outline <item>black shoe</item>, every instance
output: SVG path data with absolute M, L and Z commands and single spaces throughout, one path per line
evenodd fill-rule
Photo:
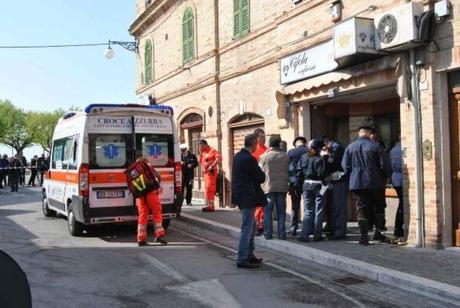
M 213 208 L 207 207 L 203 207 L 202 210 L 202 212 L 215 212 L 215 209 Z
M 187 206 L 192 206 L 191 202 L 190 204 L 187 204 Z
M 264 230 L 262 229 L 257 229 L 256 234 L 255 232 L 255 236 L 259 236 L 263 235 Z
M 377 241 L 384 242 L 388 241 L 386 236 L 381 233 L 381 232 L 376 230 L 374 233 L 373 237 L 373 241 Z
M 308 238 L 304 238 L 300 237 L 297 239 L 297 241 L 306 243 L 309 242 Z
M 258 264 L 262 263 L 263 259 L 264 258 L 257 258 L 256 256 L 252 256 L 248 258 L 248 261 L 249 263 Z
M 162 245 L 166 245 L 169 243 L 162 237 L 156 237 L 154 241 L 158 243 L 161 243 Z
M 259 264 L 257 263 L 243 262 L 245 263 L 238 263 L 236 264 L 237 268 L 244 268 L 249 269 L 258 268 L 259 266 Z
M 363 246 L 367 246 L 370 245 L 369 240 L 367 239 L 361 239 L 359 242 L 359 244 Z
M 138 242 L 138 245 L 139 247 L 144 246 L 148 246 L 148 243 L 145 241 L 142 241 Z
M 322 241 L 325 239 L 321 236 L 319 237 L 316 238 L 316 236 L 313 240 L 313 242 L 317 242 Z
M 292 230 L 288 232 L 288 235 L 292 236 L 296 236 L 297 235 L 297 231 L 296 230 Z
M 346 236 L 340 236 L 340 237 L 333 235 L 331 235 L 326 238 L 329 240 L 345 240 L 346 238 Z

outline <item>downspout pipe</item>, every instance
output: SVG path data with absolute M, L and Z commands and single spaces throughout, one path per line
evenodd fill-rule
M 424 183 L 423 160 L 422 131 L 421 110 L 420 93 L 416 62 L 415 49 L 410 49 L 409 54 L 411 82 L 411 102 L 413 107 L 414 119 L 415 147 L 415 157 L 416 163 L 415 167 L 416 175 L 416 236 L 415 247 L 425 247 L 424 220 Z

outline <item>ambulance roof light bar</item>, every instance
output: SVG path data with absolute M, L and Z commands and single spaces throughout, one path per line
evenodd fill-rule
M 93 109 L 98 108 L 108 108 L 112 107 L 123 108 L 141 108 L 148 109 L 159 110 L 163 112 L 168 110 L 172 115 L 173 113 L 173 108 L 169 106 L 161 105 L 151 105 L 131 104 L 90 104 L 84 109 L 85 113 L 90 113 Z

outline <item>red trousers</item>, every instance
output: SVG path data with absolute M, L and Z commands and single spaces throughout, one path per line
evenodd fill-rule
M 217 188 L 217 177 L 218 175 L 216 171 L 213 171 L 215 172 L 211 174 L 207 173 L 204 174 L 205 190 L 206 196 L 206 201 L 209 201 L 214 202 L 215 195 Z
M 153 220 L 155 233 L 155 237 L 161 237 L 165 234 L 164 230 L 162 226 L 162 208 L 159 196 L 157 191 L 151 191 L 145 195 L 136 199 L 136 203 L 138 210 L 138 221 L 137 238 L 138 242 L 146 240 L 147 234 L 148 215 L 150 210 L 153 215 Z
M 264 207 L 262 206 L 257 206 L 255 212 L 255 220 L 256 228 L 259 229 L 263 229 L 264 227 L 264 223 L 263 225 L 264 219 Z

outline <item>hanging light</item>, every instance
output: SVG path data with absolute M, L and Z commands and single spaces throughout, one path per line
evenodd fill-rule
M 104 53 L 104 56 L 108 59 L 112 59 L 114 57 L 115 53 L 113 49 L 111 47 L 111 42 L 109 39 L 108 43 L 108 47 Z

